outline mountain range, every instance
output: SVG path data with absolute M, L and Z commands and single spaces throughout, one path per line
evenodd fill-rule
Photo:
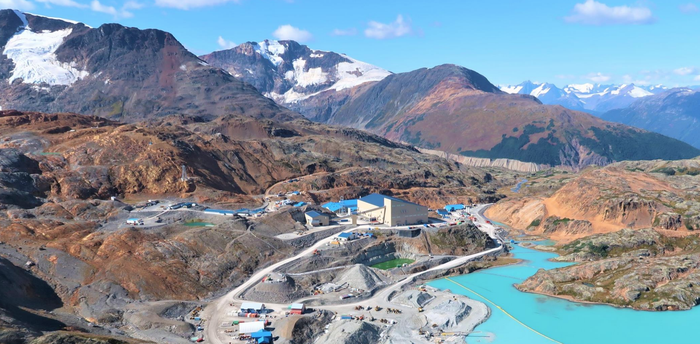
M 601 115 L 602 119 L 625 124 L 656 132 L 687 142 L 695 147 L 700 148 L 700 91 L 687 88 L 675 88 L 665 92 L 639 99 L 626 108 L 611 110 Z
M 517 85 L 498 85 L 503 92 L 514 94 L 528 94 L 536 97 L 546 104 L 563 106 L 573 110 L 585 111 L 594 114 L 599 114 L 614 109 L 625 108 L 638 99 L 665 92 L 668 88 L 662 85 L 646 86 L 640 86 L 633 84 L 616 85 L 612 84 L 569 84 L 562 88 L 548 82 L 540 83 L 526 81 Z
M 226 114 L 241 114 L 263 118 L 293 119 L 299 116 L 260 94 L 255 88 L 220 69 L 208 65 L 186 49 L 169 33 L 158 30 L 141 30 L 108 23 L 95 29 L 73 21 L 44 17 L 12 10 L 1 10 L 0 18 L 0 107 L 4 109 L 17 109 L 45 112 L 71 112 L 100 116 L 117 120 L 130 121 L 175 114 L 196 115 L 211 118 Z
M 142 30 L 109 23 L 94 29 L 77 22 L 43 17 L 4 9 L 0 14 L 0 46 L 4 52 L 0 65 L 0 106 L 5 109 L 46 112 L 72 112 L 126 122 L 148 121 L 170 115 L 189 116 L 190 120 L 206 122 L 233 115 L 270 119 L 277 122 L 306 118 L 318 122 L 364 130 L 419 147 L 482 158 L 506 158 L 541 164 L 579 169 L 591 164 L 603 165 L 616 161 L 629 159 L 686 158 L 700 155 L 699 150 L 664 136 L 604 121 L 585 113 L 545 104 L 535 96 L 504 93 L 481 74 L 460 66 L 444 65 L 395 74 L 342 54 L 312 49 L 293 41 L 248 42 L 230 49 L 197 57 L 189 52 L 169 33 L 158 30 Z M 545 87 L 530 87 L 541 97 L 546 97 Z M 599 92 L 595 86 L 588 92 Z

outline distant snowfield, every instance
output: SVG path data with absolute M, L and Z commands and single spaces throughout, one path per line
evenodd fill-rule
M 72 32 L 72 28 L 51 32 L 45 31 L 37 34 L 26 27 L 10 38 L 5 47 L 3 53 L 14 62 L 15 67 L 9 80 L 10 84 L 17 79 L 23 79 L 23 82 L 35 84 L 44 83 L 51 85 L 70 85 L 80 79 L 87 77 L 90 73 L 76 69 L 74 65 L 60 62 L 56 58 L 55 52 L 67 36 Z

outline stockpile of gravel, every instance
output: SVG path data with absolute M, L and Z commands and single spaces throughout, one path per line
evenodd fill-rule
M 245 299 L 262 302 L 279 303 L 286 303 L 304 297 L 309 296 L 310 292 L 306 291 L 295 283 L 295 282 L 291 277 L 287 277 L 285 282 L 271 283 L 259 283 L 243 295 Z
M 346 283 L 348 287 L 367 291 L 386 283 L 387 277 L 383 275 L 375 269 L 373 269 L 361 264 L 356 264 L 338 276 L 334 281 L 335 284 L 342 285 Z

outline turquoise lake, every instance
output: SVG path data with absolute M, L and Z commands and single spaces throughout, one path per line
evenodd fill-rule
M 551 262 L 547 260 L 557 255 L 516 246 L 513 250 L 515 257 L 525 261 L 516 265 L 495 268 L 451 278 L 487 298 L 531 328 L 559 342 L 568 344 L 613 343 L 655 344 L 664 343 L 700 343 L 700 336 L 692 330 L 700 324 L 700 308 L 696 307 L 689 311 L 665 312 L 645 312 L 602 305 L 582 304 L 539 295 L 520 292 L 513 287 L 513 283 L 519 283 L 535 273 L 540 268 L 549 269 L 569 265 L 565 263 Z M 525 344 L 549 344 L 553 342 L 533 332 L 506 315 L 500 310 L 487 303 L 491 310 L 491 317 L 483 324 L 477 327 L 472 335 L 467 338 L 467 343 Z M 429 282 L 429 285 L 441 289 L 450 289 L 451 292 L 464 295 L 480 301 L 484 300 L 468 291 L 445 279 Z M 490 333 L 494 335 L 490 338 L 482 336 Z

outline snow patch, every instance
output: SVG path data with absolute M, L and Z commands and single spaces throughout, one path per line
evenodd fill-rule
M 549 92 L 552 89 L 545 83 L 543 83 L 533 90 L 530 94 L 531 95 L 538 98 L 543 95 Z
M 264 57 L 269 60 L 276 66 L 284 62 L 283 58 L 280 56 L 286 51 L 286 47 L 277 41 L 275 40 L 265 40 L 265 41 L 257 43 L 254 50 Z
M 390 72 L 378 67 L 352 58 L 346 55 L 342 54 L 340 55 L 352 62 L 342 62 L 337 65 L 337 72 L 336 76 L 340 79 L 330 88 L 336 90 L 340 90 L 354 87 L 363 83 L 382 80 L 391 74 Z
M 35 33 L 26 27 L 10 38 L 6 45 L 3 53 L 14 62 L 15 66 L 9 79 L 9 84 L 18 79 L 23 79 L 23 82 L 35 84 L 44 83 L 51 85 L 70 85 L 76 81 L 88 76 L 89 72 L 77 70 L 74 64 L 63 63 L 57 60 L 55 52 L 67 36 L 72 32 L 72 28 L 46 33 Z
M 524 87 L 520 85 L 512 86 L 504 85 L 500 85 L 499 88 L 502 91 L 511 94 L 518 94 L 523 88 Z
M 207 62 L 203 61 L 200 60 L 198 63 L 203 66 L 208 66 L 209 64 Z
M 565 92 L 570 93 L 574 92 L 581 93 L 588 93 L 592 91 L 595 86 L 596 85 L 594 85 L 590 83 L 587 83 L 583 84 L 573 84 L 569 85 L 565 88 Z
M 183 71 L 187 71 L 187 66 L 184 64 L 183 64 L 178 68 Z
M 326 73 L 324 73 L 321 67 L 314 68 L 310 68 L 307 70 L 305 70 L 306 60 L 300 58 L 300 59 L 293 61 L 293 78 L 298 86 L 305 87 L 307 86 L 321 84 L 327 82 L 328 78 Z
M 324 54 L 319 54 L 313 53 L 309 55 L 312 58 L 320 58 L 324 56 Z

